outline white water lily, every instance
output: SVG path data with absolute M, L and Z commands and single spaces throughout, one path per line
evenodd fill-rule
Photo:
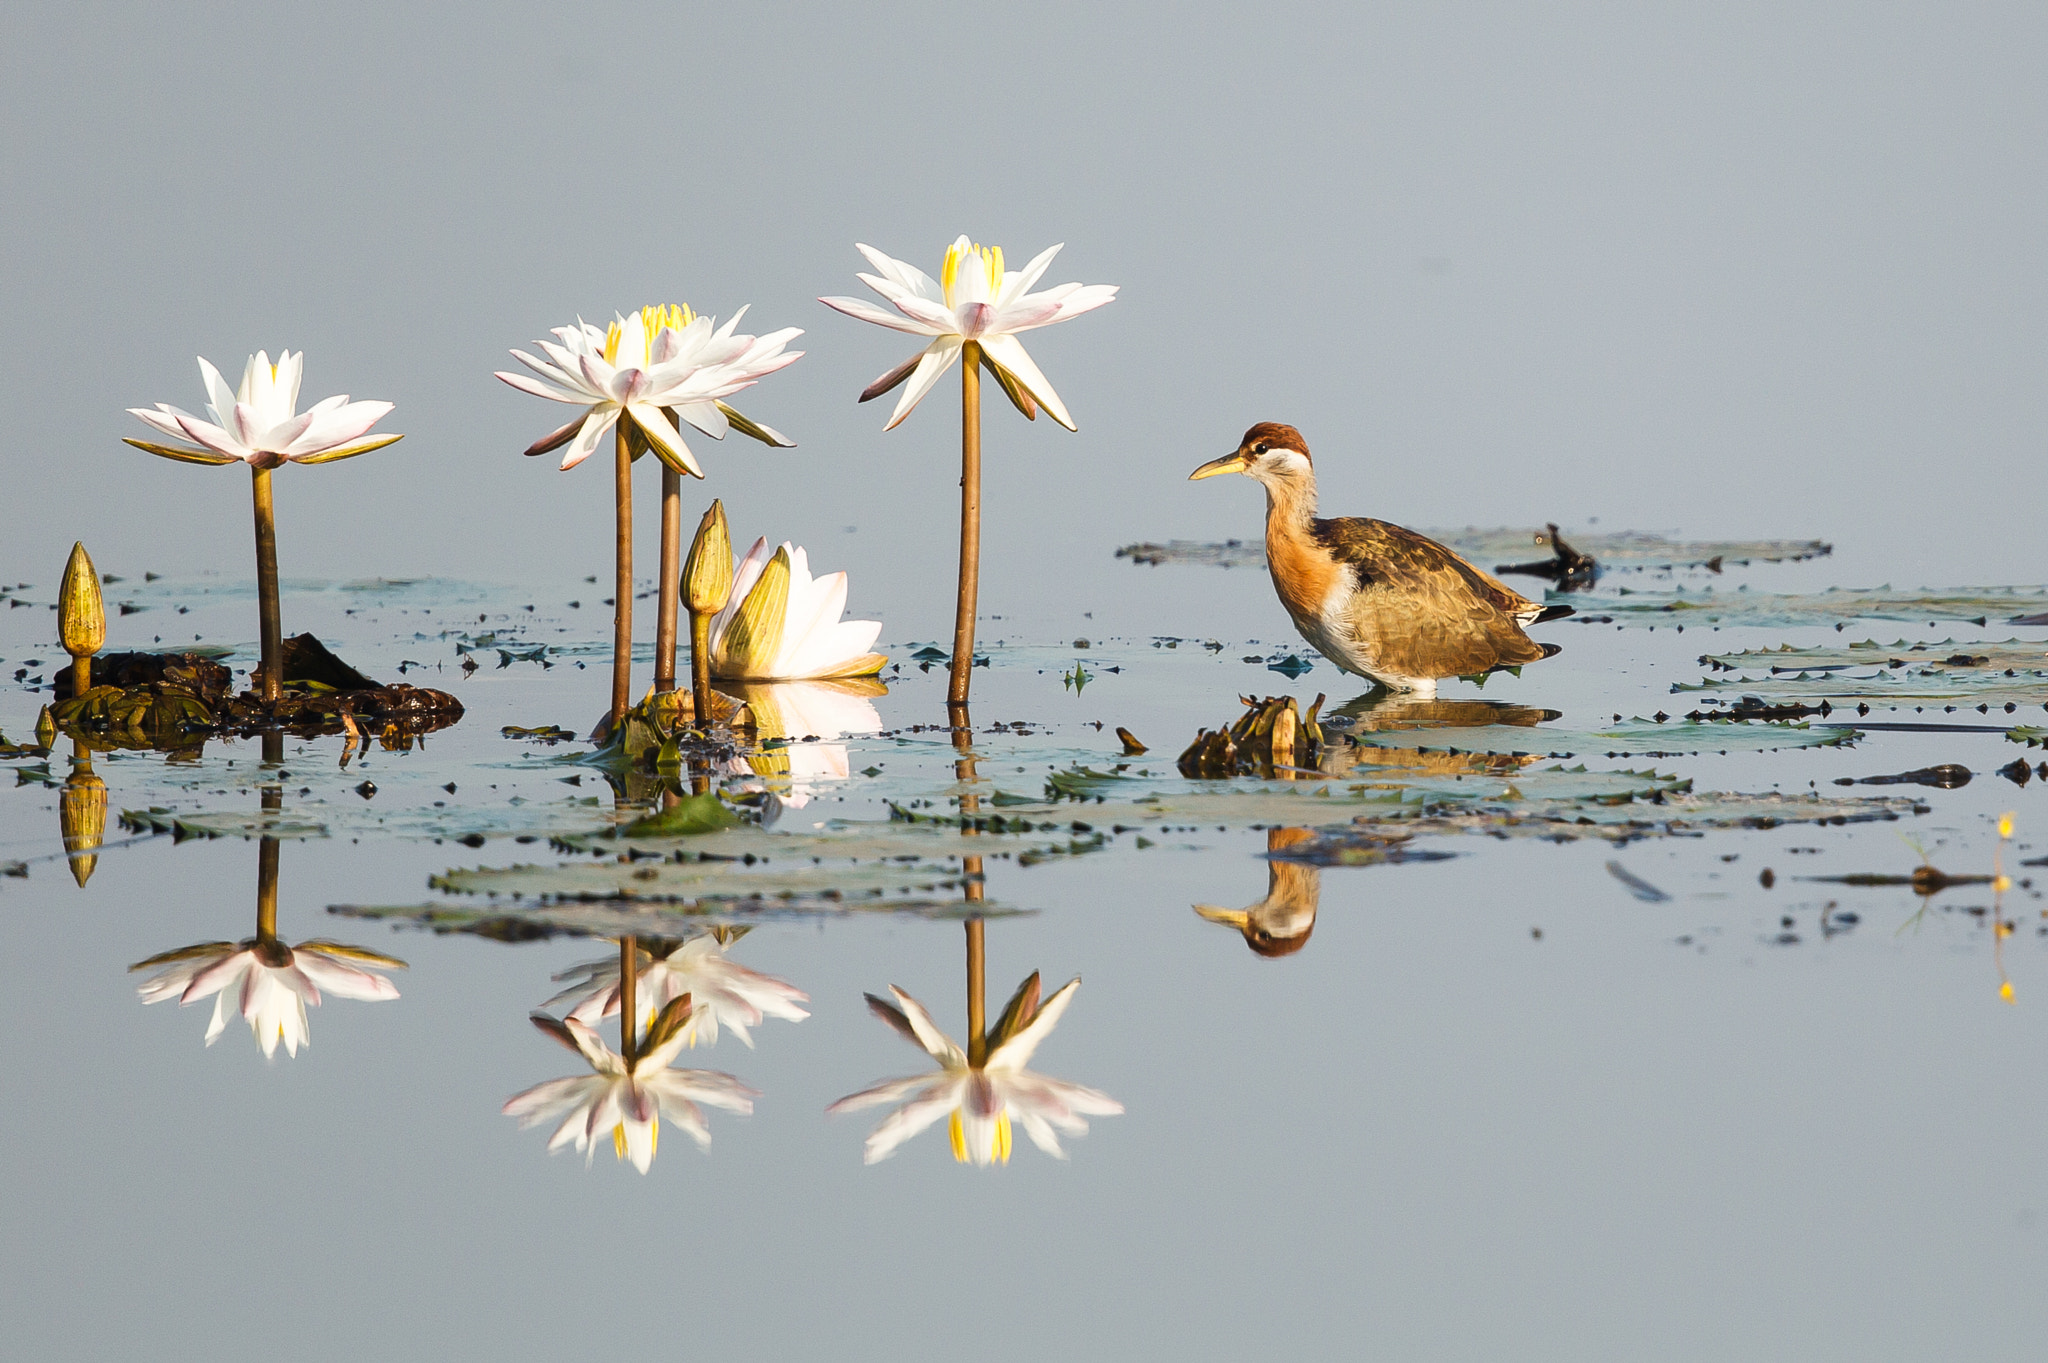
M 749 1029 L 770 1016 L 798 1022 L 810 1014 L 796 1005 L 809 997 L 790 983 L 737 964 L 726 955 L 729 943 L 718 932 L 707 932 L 677 944 L 665 954 L 641 949 L 636 984 L 640 1025 L 648 1025 L 670 1001 L 688 995 L 693 1007 L 681 1033 L 684 1046 L 715 1045 L 722 1025 L 751 1049 L 753 1044 Z M 617 952 L 599 960 L 581 963 L 554 977 L 557 982 L 568 986 L 543 1006 L 550 1008 L 576 998 L 568 1018 L 590 1027 L 620 1011 L 620 966 Z
M 758 539 L 736 568 L 727 601 L 709 622 L 710 675 L 722 679 L 772 681 L 811 680 L 872 676 L 887 663 L 887 656 L 869 651 L 881 630 L 879 621 L 842 621 L 849 583 L 844 571 L 812 579 L 805 550 L 786 541 L 771 555 L 766 538 Z
M 346 394 L 328 397 L 303 413 L 296 412 L 304 354 L 285 351 L 274 365 L 263 351 L 249 358 L 239 388 L 230 389 L 220 372 L 204 356 L 197 359 L 209 399 L 206 420 L 165 403 L 153 409 L 129 409 L 130 413 L 172 439 L 191 441 L 191 446 L 170 446 L 126 437 L 124 443 L 181 462 L 218 465 L 243 462 L 260 469 L 274 469 L 287 462 L 317 464 L 344 459 L 386 446 L 402 438 L 398 433 L 366 438 L 366 432 L 394 406 L 386 401 L 352 402 Z
M 521 1130 L 558 1117 L 563 1118 L 547 1144 L 550 1152 L 571 1144 L 591 1162 L 596 1140 L 609 1129 L 617 1156 L 646 1173 L 656 1153 L 660 1121 L 665 1117 L 706 1149 L 711 1141 L 700 1103 L 748 1116 L 756 1093 L 731 1075 L 713 1071 L 670 1069 L 669 1065 L 686 1042 L 682 1028 L 689 1011 L 688 1000 L 680 1000 L 663 1013 L 639 1054 L 630 1063 L 611 1049 L 587 1026 L 573 1017 L 562 1023 L 542 1013 L 531 1014 L 535 1026 L 584 1058 L 594 1072 L 550 1080 L 519 1093 L 505 1102 L 502 1112 L 519 1119 Z
M 1016 337 L 1019 333 L 1071 319 L 1113 301 L 1119 286 L 1070 283 L 1030 293 L 1062 246 L 1056 245 L 1040 253 L 1019 272 L 1004 269 L 1002 249 L 976 246 L 963 234 L 946 251 L 939 282 L 915 267 L 860 243 L 857 247 L 879 273 L 857 276 L 896 310 L 892 312 L 849 297 L 823 297 L 819 301 L 847 315 L 899 331 L 933 338 L 925 350 L 881 376 L 862 393 L 861 402 L 877 397 L 909 380 L 885 430 L 899 425 L 959 357 L 966 342 L 974 342 L 1009 396 L 1028 417 L 1039 404 L 1070 431 L 1076 426 L 1060 399 Z
M 226 1029 L 230 992 L 267 1057 L 272 1057 L 280 1041 L 292 1057 L 309 1039 L 306 1004 L 320 1005 L 323 990 L 337 997 L 374 1001 L 399 998 L 397 987 L 376 971 L 405 968 L 406 962 L 362 948 L 316 939 L 290 948 L 279 941 L 250 938 L 238 943 L 210 942 L 162 954 L 130 966 L 131 972 L 164 967 L 137 987 L 145 1005 L 176 997 L 182 1006 L 211 995 L 217 999 L 204 1042 L 210 1047 Z
M 730 428 L 777 447 L 794 444 L 777 431 L 749 420 L 722 400 L 797 360 L 804 352 L 784 349 L 802 330 L 790 327 L 761 337 L 735 333 L 746 307 L 721 326 L 685 307 L 647 307 L 618 318 L 607 329 L 583 322 L 553 330 L 556 342 L 537 341 L 545 359 L 517 350 L 511 352 L 533 375 L 499 371 L 495 376 L 526 393 L 585 408 L 583 412 L 527 449 L 534 456 L 568 445 L 560 467 L 566 471 L 590 456 L 624 416 L 632 422 L 630 430 L 676 472 L 705 476 L 682 438 L 678 421 L 720 440 Z
M 1078 977 L 1060 989 L 1028 1018 L 991 1047 L 984 1066 L 972 1067 L 964 1051 L 938 1028 L 925 1007 L 901 989 L 891 986 L 897 1007 L 867 995 L 871 1010 L 925 1050 L 940 1065 L 940 1072 L 891 1080 L 838 1100 L 827 1109 L 832 1114 L 894 1103 L 901 1104 L 867 1137 L 864 1159 L 869 1165 L 886 1158 L 907 1140 L 947 1116 L 955 1160 L 985 1166 L 1009 1161 L 1013 1118 L 1044 1153 L 1065 1158 L 1057 1134 L 1082 1135 L 1088 1130 L 1084 1116 L 1121 1114 L 1122 1104 L 1098 1091 L 1024 1069 L 1037 1046 L 1056 1025 L 1080 983 Z

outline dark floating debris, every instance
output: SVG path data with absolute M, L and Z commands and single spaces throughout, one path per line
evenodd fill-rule
M 1930 897 L 1954 886 L 1964 885 L 1989 884 L 1994 878 L 1988 874 L 1950 875 L 1929 864 L 1923 864 L 1908 875 L 1876 873 L 1856 873 L 1844 875 L 1799 877 L 1804 880 L 1817 883 L 1830 883 L 1861 887 L 1910 886 L 1917 895 Z
M 1130 756 L 1137 756 L 1145 754 L 1148 750 L 1147 746 L 1139 740 L 1126 728 L 1119 726 L 1114 731 L 1123 746 L 1123 754 Z
M 1836 778 L 1834 785 L 1885 785 L 1912 784 L 1936 788 L 1953 789 L 1967 785 L 1975 773 L 1959 764 L 1946 763 L 1899 773 L 1861 778 Z
M 455 724 L 463 715 L 463 705 L 449 693 L 402 684 L 382 686 L 339 659 L 310 633 L 285 639 L 282 650 L 285 692 L 276 703 L 266 703 L 254 690 L 232 695 L 232 672 L 201 652 L 104 654 L 94 660 L 94 685 L 82 695 L 73 695 L 73 667 L 55 673 L 52 718 L 59 729 L 88 738 L 106 737 L 126 746 L 182 748 L 213 734 L 248 734 L 277 727 L 305 735 L 361 731 L 364 726 L 382 729 L 385 746 L 409 747 L 413 737 Z
M 1233 725 L 1216 731 L 1202 730 L 1176 762 L 1181 775 L 1193 779 L 1225 779 L 1241 774 L 1284 777 L 1297 769 L 1315 768 L 1325 742 L 1317 717 L 1326 697 L 1319 694 L 1304 716 L 1292 696 L 1240 699 L 1247 711 Z
M 1575 590 L 1591 586 L 1599 577 L 1600 567 L 1596 559 L 1574 548 L 1562 538 L 1556 523 L 1547 523 L 1545 533 L 1535 536 L 1537 545 L 1549 544 L 1553 552 L 1551 558 L 1530 563 L 1497 565 L 1495 573 L 1535 576 L 1552 580 L 1561 590 Z M 1721 558 L 1717 555 L 1708 564 L 1712 571 L 1721 572 Z
M 2022 787 L 2030 780 L 2032 773 L 2028 763 L 2023 759 L 2015 759 L 2012 763 L 1998 770 L 1997 774 Z
M 1654 885 L 1630 872 L 1617 861 L 1610 860 L 1605 863 L 1606 871 L 1624 886 L 1634 898 L 1641 902 L 1650 903 L 1668 902 L 1671 896 Z

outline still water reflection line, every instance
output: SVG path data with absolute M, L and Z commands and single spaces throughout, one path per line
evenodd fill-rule
M 265 836 L 259 840 L 256 935 L 238 942 L 205 942 L 162 953 L 128 967 L 130 971 L 156 970 L 137 987 L 145 1005 L 176 997 L 183 1006 L 212 995 L 216 1004 L 204 1041 L 210 1047 L 226 1029 L 230 992 L 267 1058 L 273 1058 L 280 1042 L 291 1056 L 310 1041 L 306 1005 L 320 1005 L 324 993 L 371 1002 L 399 998 L 398 989 L 380 971 L 405 968 L 405 961 L 363 948 L 319 938 L 288 946 L 277 935 L 278 839 Z M 265 809 L 278 808 L 266 791 Z

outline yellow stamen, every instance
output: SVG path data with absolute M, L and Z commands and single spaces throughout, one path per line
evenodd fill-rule
M 1997 826 L 2000 839 L 2009 839 L 2013 836 L 2014 822 L 2014 814 L 2009 811 L 2000 816 Z
M 680 332 L 696 320 L 696 314 L 687 304 L 645 305 L 641 311 L 643 326 L 650 341 L 664 328 Z
M 997 1117 L 991 1143 L 990 1162 L 1008 1164 L 1012 1149 L 1012 1129 L 1009 1115 L 1005 1111 Z M 955 1109 L 949 1118 L 949 1134 L 955 1162 L 968 1162 L 971 1156 L 966 1143 L 963 1119 L 959 1110 Z
M 627 1144 L 624 1124 L 615 1125 L 613 1134 L 616 1158 L 621 1161 L 627 1159 Z M 650 1129 L 650 1157 L 658 1152 L 658 1140 L 660 1125 L 658 1119 Z
M 988 297 L 992 302 L 1000 289 L 1004 276 L 1003 255 L 1000 247 L 985 247 L 975 244 L 963 247 L 957 243 L 948 247 L 942 265 L 941 284 L 946 306 L 950 308 L 956 306 L 954 294 L 961 264 L 967 256 L 972 255 L 988 280 Z
M 609 325 L 603 354 L 606 364 L 616 365 L 622 333 L 622 325 L 616 320 Z
M 2002 999 L 2010 1004 L 2015 1002 L 2014 990 L 2010 981 L 2003 982 L 1999 992 Z

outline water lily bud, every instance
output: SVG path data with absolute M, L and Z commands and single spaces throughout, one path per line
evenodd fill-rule
M 102 845 L 108 797 L 105 782 L 89 769 L 73 772 L 66 781 L 59 798 L 60 827 L 65 851 L 70 854 L 69 865 L 77 883 L 82 889 L 96 869 L 97 855 L 78 855 L 93 852 Z
M 733 583 L 733 558 L 727 523 L 721 500 L 715 500 L 702 518 L 684 565 L 684 592 L 686 608 L 693 614 L 706 615 L 715 613 L 725 606 Z
M 94 654 L 103 646 L 105 639 L 105 610 L 98 576 L 92 561 L 80 542 L 75 544 L 64 573 L 59 594 L 59 636 L 62 646 L 75 658 Z
M 45 749 L 53 748 L 58 732 L 50 708 L 46 705 L 41 708 L 34 731 L 37 739 L 38 745 Z

